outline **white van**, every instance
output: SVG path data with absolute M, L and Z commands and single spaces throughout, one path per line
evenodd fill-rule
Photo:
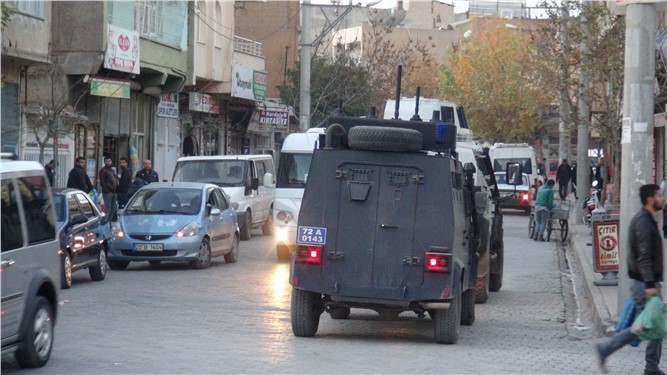
M 489 155 L 493 164 L 494 172 L 500 172 L 505 171 L 506 164 L 510 162 L 518 162 L 522 164 L 523 168 L 523 172 L 529 176 L 529 182 L 531 186 L 535 185 L 536 178 L 541 182 L 541 178 L 538 174 L 535 151 L 532 147 L 525 143 L 497 143 L 489 148 Z
M 272 215 L 275 191 L 275 171 L 272 155 L 263 155 L 194 156 L 178 158 L 172 181 L 177 182 L 200 182 L 213 183 L 221 187 L 225 193 L 229 196 L 232 203 L 239 206 L 234 208 L 237 213 L 241 240 L 250 240 L 252 229 L 261 227 L 264 235 L 271 235 L 273 231 Z
M 54 340 L 54 326 L 57 315 L 61 275 L 60 246 L 56 228 L 56 217 L 51 189 L 43 166 L 36 162 L 28 161 L 7 161 L 3 159 L 0 163 L 1 193 L 0 200 L 1 227 L 0 246 L 2 251 L 1 272 L 2 306 L 2 355 L 13 352 L 19 365 L 23 367 L 42 367 L 47 363 L 50 357 Z
M 325 128 L 312 128 L 304 133 L 293 133 L 286 137 L 282 147 L 278 165 L 278 173 L 274 205 L 275 242 L 278 259 L 283 260 L 289 259 L 296 247 L 296 239 L 298 216 L 305 187 L 307 180 L 313 152 L 318 145 L 319 136 L 325 133 Z
M 468 127 L 463 107 L 458 103 L 436 99 L 426 98 L 419 98 L 419 115 L 422 121 L 431 121 L 435 110 L 440 113 L 440 121 L 455 125 L 457 128 L 457 142 L 469 142 L 473 141 L 473 133 Z M 408 121 L 414 116 L 415 112 L 416 97 L 402 97 L 400 101 L 399 115 L 398 119 Z M 395 106 L 396 102 L 393 98 L 386 101 L 383 119 L 395 119 Z

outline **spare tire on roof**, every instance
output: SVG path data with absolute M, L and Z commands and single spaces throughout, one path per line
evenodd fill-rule
M 423 138 L 422 132 L 412 129 L 408 129 L 388 127 L 368 126 L 356 126 L 349 129 L 348 142 L 349 147 L 353 149 L 377 151 L 406 152 L 416 152 L 421 150 Z

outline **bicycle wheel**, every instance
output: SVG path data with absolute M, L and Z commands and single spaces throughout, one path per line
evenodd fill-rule
M 529 218 L 529 224 L 528 233 L 531 238 L 534 234 L 535 227 L 536 225 L 535 219 L 535 215 L 532 211 Z
M 560 219 L 559 221 L 561 236 L 561 241 L 566 241 L 569 231 L 569 225 L 567 220 Z

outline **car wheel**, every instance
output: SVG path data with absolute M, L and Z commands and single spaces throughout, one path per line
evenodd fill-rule
M 247 211 L 246 213 L 244 222 L 240 229 L 240 236 L 241 240 L 248 240 L 251 238 L 252 222 L 252 217 L 250 211 Z
M 232 249 L 231 250 L 228 254 L 224 255 L 225 262 L 228 263 L 236 263 L 238 259 L 239 244 L 239 240 L 238 235 L 234 234 L 233 245 Z
M 125 270 L 128 266 L 130 262 L 128 261 L 106 260 L 109 267 L 113 270 Z
M 450 301 L 450 307 L 445 310 L 435 310 L 432 315 L 434 322 L 434 335 L 436 343 L 447 344 L 454 344 L 458 341 L 459 335 L 460 316 L 461 310 L 461 294 L 459 290 L 459 294 Z
M 211 260 L 211 253 L 210 244 L 208 239 L 204 239 L 201 243 L 200 246 L 197 260 L 192 262 L 192 266 L 197 269 L 205 269 L 209 267 Z
M 149 264 L 153 266 L 157 266 L 161 264 L 161 261 L 157 260 L 151 260 L 153 261 L 149 261 Z
M 43 367 L 49 360 L 52 348 L 54 333 L 54 322 L 52 309 L 45 297 L 37 296 L 33 307 L 28 316 L 26 331 L 23 336 L 25 338 L 24 344 L 15 354 L 16 359 L 20 366 L 31 368 Z
M 104 280 L 107 270 L 107 266 L 106 253 L 104 249 L 100 249 L 97 262 L 93 267 L 89 268 L 89 272 L 90 276 L 93 281 L 100 281 Z
M 320 317 L 322 311 L 319 305 L 321 294 L 294 288 L 292 288 L 291 303 L 291 320 L 292 330 L 295 336 L 300 337 L 310 337 L 314 336 L 318 329 Z
M 268 236 L 273 235 L 274 231 L 273 213 L 273 209 L 272 208 L 269 212 L 269 216 L 265 222 L 262 227 L 262 232 L 264 236 Z
M 72 268 L 71 257 L 66 250 L 63 256 L 63 268 L 61 278 L 61 289 L 69 289 L 72 284 Z

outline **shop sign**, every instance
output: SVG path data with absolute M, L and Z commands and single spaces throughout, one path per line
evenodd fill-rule
M 92 78 L 90 81 L 90 95 L 119 98 L 130 99 L 130 86 L 129 82 L 124 82 L 115 80 L 111 80 Z
M 194 111 L 212 113 L 219 113 L 219 106 L 217 101 L 212 96 L 195 92 L 191 92 L 189 96 L 189 110 Z
M 266 99 L 267 72 L 260 70 L 255 70 L 235 63 L 232 70 L 232 97 L 250 99 L 248 100 L 262 101 Z
M 139 50 L 140 40 L 139 33 L 135 31 L 125 29 L 109 24 L 108 27 L 108 43 L 104 61 L 104 67 L 108 69 L 135 74 L 140 74 L 140 54 Z
M 284 111 L 276 111 L 260 110 L 258 122 L 259 122 L 259 131 L 264 132 L 283 132 L 288 131 L 289 117 L 289 113 Z
M 606 221 L 593 221 L 594 247 L 594 272 L 618 272 L 619 264 L 619 237 L 618 233 L 619 227 L 619 220 L 610 220 Z
M 179 118 L 179 114 L 178 93 L 165 92 L 160 95 L 161 100 L 158 104 L 157 109 L 157 113 L 158 117 L 177 119 Z

